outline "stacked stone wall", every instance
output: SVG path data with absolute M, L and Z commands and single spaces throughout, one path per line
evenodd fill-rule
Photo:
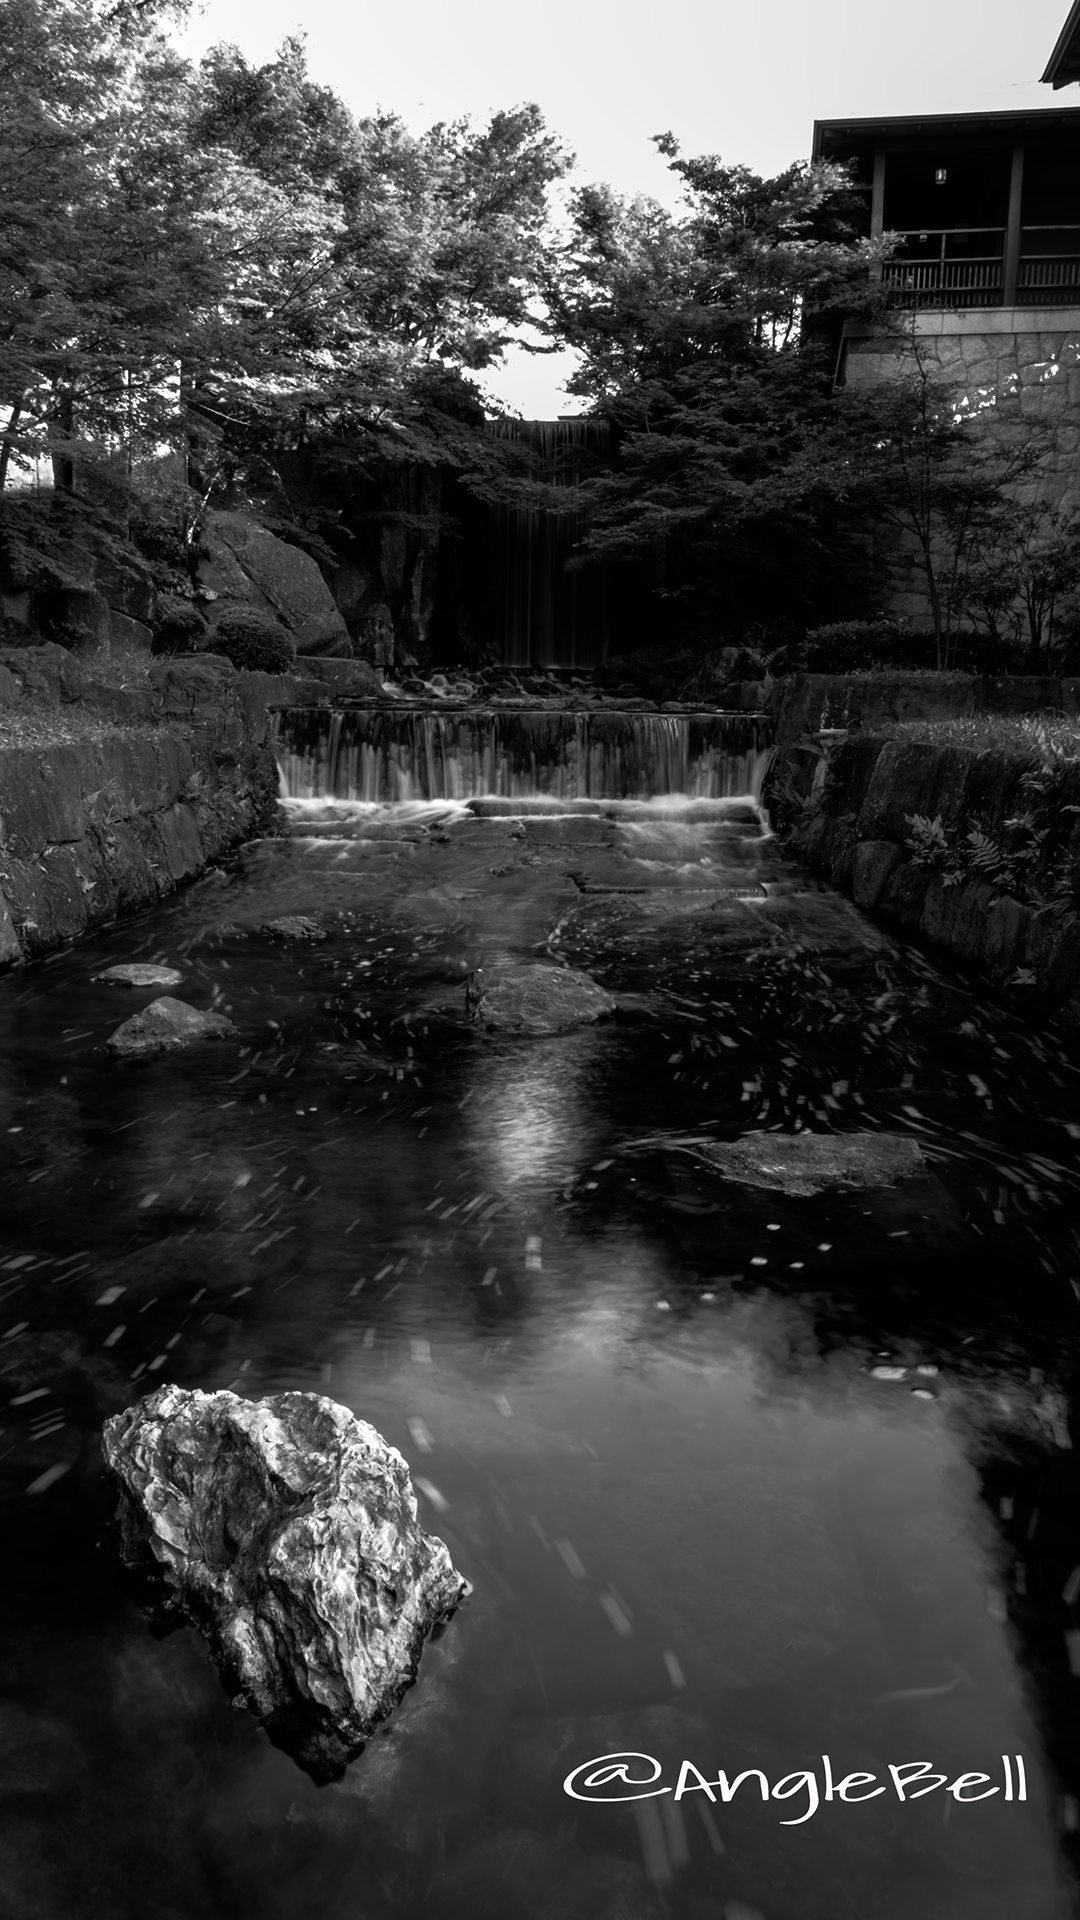
M 225 659 L 212 656 L 154 662 L 144 687 L 117 690 L 90 680 L 70 653 L 56 645 L 0 651 L 0 964 L 37 957 L 74 937 L 157 900 L 272 822 L 279 790 L 272 718 L 276 707 L 327 703 L 327 687 L 287 676 L 237 672 Z
M 970 748 L 898 739 L 874 730 L 890 719 L 945 718 L 986 711 L 1076 713 L 1080 683 L 1043 681 L 979 682 L 943 676 L 935 689 L 929 676 L 795 676 L 783 682 L 774 703 L 777 745 L 764 796 L 789 846 L 805 864 L 864 908 L 960 962 L 997 989 L 1013 990 L 1025 1006 L 1080 1034 L 1080 919 L 1051 903 L 1063 874 L 1069 878 L 1073 900 L 1080 899 L 1080 763 L 1070 764 L 1046 796 L 1023 785 L 1033 761 L 1016 750 Z M 1045 833 L 1025 877 L 1023 899 L 964 859 L 973 829 L 1004 849 L 1016 844 L 1015 818 L 1031 811 Z M 927 859 L 913 824 L 917 816 L 939 827 L 943 850 Z

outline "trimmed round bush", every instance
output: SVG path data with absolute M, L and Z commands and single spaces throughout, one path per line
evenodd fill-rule
M 153 654 L 188 654 L 199 650 L 208 635 L 208 625 L 202 614 L 191 602 L 176 594 L 164 593 L 158 596 L 156 617 L 153 624 Z
M 256 609 L 237 608 L 228 611 L 215 623 L 212 635 L 212 651 L 225 655 L 238 669 L 255 670 L 274 673 L 287 671 L 293 666 L 296 656 L 295 644 L 282 626 L 270 616 Z

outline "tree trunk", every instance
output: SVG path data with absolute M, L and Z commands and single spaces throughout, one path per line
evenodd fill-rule
M 13 436 L 23 409 L 24 394 L 20 396 L 12 405 L 9 417 L 0 446 L 0 492 L 4 491 L 13 449 Z
M 74 401 L 70 392 L 62 390 L 58 396 L 53 418 L 55 425 L 61 436 L 60 445 L 52 451 L 52 461 L 55 485 L 58 490 L 71 493 L 74 489 L 74 464 L 71 452 L 74 429 Z

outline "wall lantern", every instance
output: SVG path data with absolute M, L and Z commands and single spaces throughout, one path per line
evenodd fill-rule
M 944 168 L 938 168 L 935 172 L 935 184 L 939 186 L 946 184 L 947 176 L 947 170 Z

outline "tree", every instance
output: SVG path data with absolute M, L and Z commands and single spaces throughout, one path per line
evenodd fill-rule
M 1038 463 L 1040 448 L 1031 438 L 1012 436 L 1006 402 L 973 412 L 963 394 L 943 378 L 930 342 L 918 329 L 917 314 L 892 314 L 892 342 L 882 356 L 882 378 L 845 391 L 839 404 L 851 447 L 851 500 L 866 519 L 892 526 L 910 546 L 923 578 L 935 637 L 937 666 L 947 670 L 955 661 L 961 613 L 980 606 L 990 631 L 996 635 L 1008 604 L 992 576 L 1020 528 L 1013 490 Z
M 155 8 L 103 11 L 87 0 L 0 0 L 0 33 L 8 80 L 0 104 L 0 167 L 7 189 L 0 218 L 0 397 L 7 411 L 0 461 L 0 481 L 6 479 L 12 461 L 52 450 L 60 478 L 68 478 L 74 446 L 99 437 L 131 444 L 158 434 L 176 402 L 168 397 L 168 378 L 200 312 L 210 311 L 219 288 L 205 240 L 190 220 L 199 164 L 187 152 L 183 114 L 184 66 L 160 33 Z
M 272 63 L 251 68 L 234 48 L 216 48 L 196 72 L 164 41 L 153 7 L 105 10 L 90 0 L 0 0 L 0 43 L 10 78 L 0 108 L 0 165 L 10 189 L 0 225 L 0 398 L 7 410 L 1 479 L 15 460 L 52 448 L 62 469 L 71 451 L 96 440 L 134 450 L 194 436 L 213 468 L 213 446 L 278 448 L 345 431 L 407 437 L 415 400 L 431 434 L 430 377 L 435 370 L 473 374 L 498 357 L 538 286 L 549 189 L 570 163 L 532 105 L 496 115 L 480 130 L 463 121 L 413 137 L 393 115 L 357 122 L 333 93 L 308 79 L 301 41 L 288 40 Z
M 998 644 L 1007 636 L 1017 643 L 1026 624 L 1030 669 L 1037 672 L 1052 643 L 1055 617 L 1062 604 L 1080 587 L 1080 526 L 1075 515 L 1062 515 L 1037 496 L 1034 500 L 1007 502 L 995 525 L 992 538 L 981 543 L 967 577 L 962 609 Z
M 831 358 L 806 327 L 807 310 L 870 301 L 869 267 L 886 250 L 856 238 L 851 217 L 856 203 L 845 168 L 798 163 L 769 180 L 710 156 L 684 160 L 670 134 L 656 140 L 687 188 L 684 213 L 675 216 L 646 200 L 622 200 L 605 188 L 587 188 L 572 203 L 573 228 L 547 287 L 551 331 L 583 356 L 570 389 L 590 399 L 613 426 L 614 467 L 581 490 L 592 522 L 584 554 L 625 559 L 647 557 L 662 579 L 661 593 L 687 607 L 737 623 L 774 614 L 803 617 L 827 595 L 841 547 L 847 569 L 860 567 L 856 550 L 838 531 L 836 513 L 850 486 L 850 463 L 835 434 Z

